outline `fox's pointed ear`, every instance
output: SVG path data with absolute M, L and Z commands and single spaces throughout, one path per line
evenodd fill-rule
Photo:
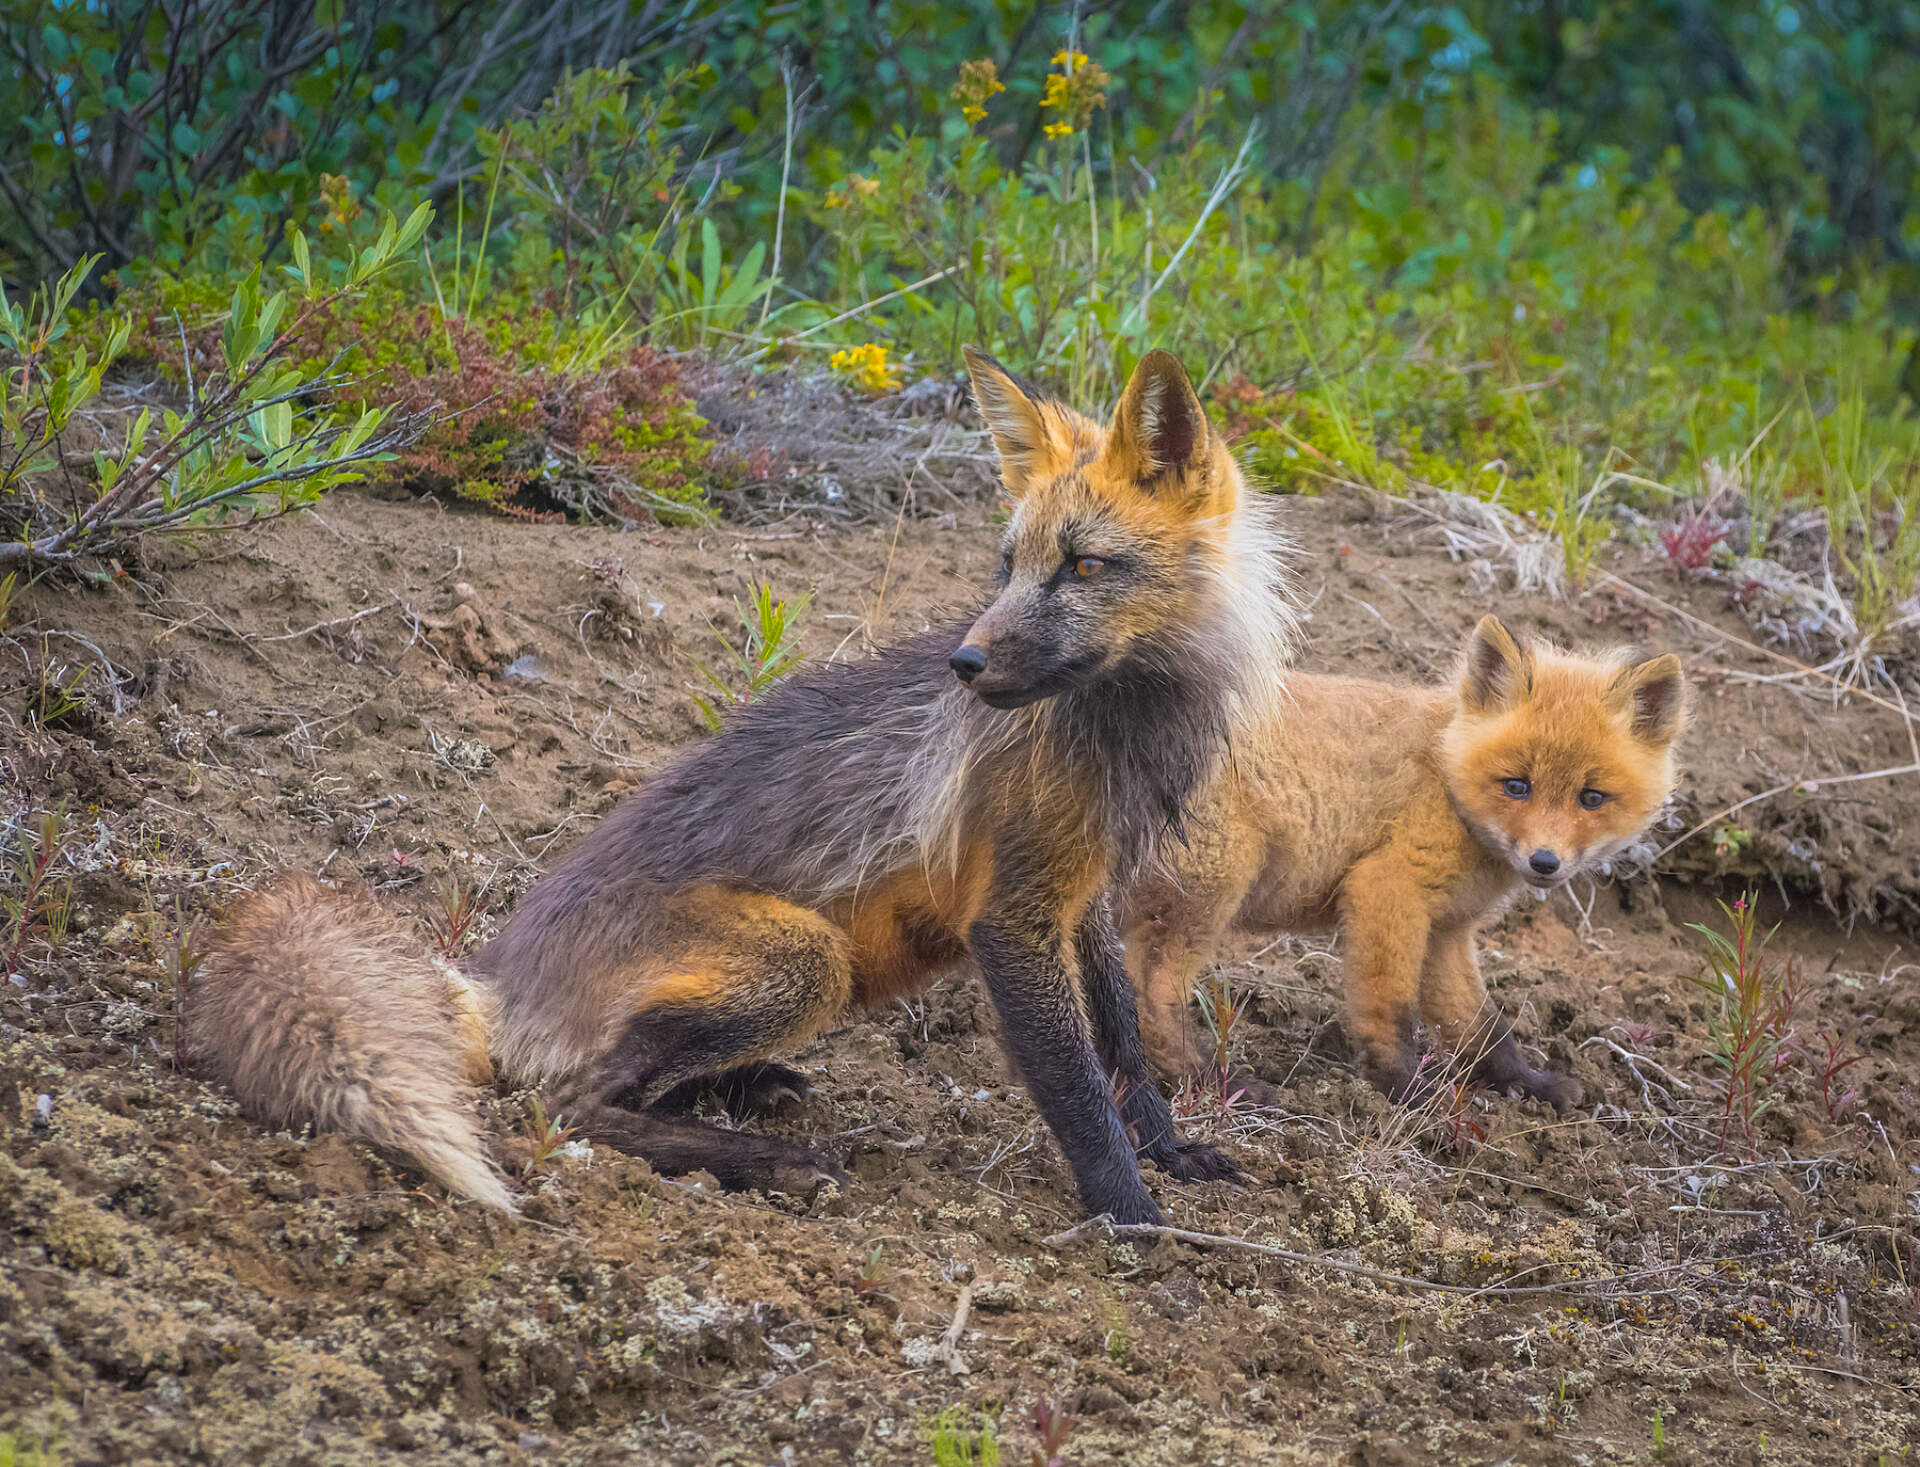
M 1525 648 L 1496 616 L 1485 615 L 1468 640 L 1460 695 L 1469 712 L 1486 712 L 1510 705 L 1530 691 L 1532 676 L 1532 660 Z
M 1110 428 L 1107 455 L 1117 471 L 1150 489 L 1172 475 L 1203 468 L 1209 462 L 1211 429 L 1192 382 L 1178 358 L 1163 349 L 1148 352 L 1137 365 L 1116 408 Z
M 1678 656 L 1668 654 L 1638 662 L 1620 673 L 1607 690 L 1610 704 L 1630 712 L 1630 731 L 1639 741 L 1658 746 L 1670 745 L 1679 734 L 1686 715 L 1686 684 Z
M 990 354 L 968 345 L 963 352 L 976 405 L 991 432 L 1000 460 L 1002 482 L 1017 498 L 1037 479 L 1062 466 L 1070 450 L 1043 395 L 1030 384 L 1006 370 Z

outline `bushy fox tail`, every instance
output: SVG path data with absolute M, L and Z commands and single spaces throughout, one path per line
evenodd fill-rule
M 345 1132 L 409 1157 L 450 1189 L 512 1214 L 518 1207 L 488 1155 L 479 1132 L 474 1089 L 488 1078 L 486 1001 L 448 965 L 427 955 L 368 897 L 330 889 L 308 875 L 287 874 L 243 901 L 192 975 L 184 1004 L 191 1053 L 231 1088 L 247 1111 L 268 1125 Z

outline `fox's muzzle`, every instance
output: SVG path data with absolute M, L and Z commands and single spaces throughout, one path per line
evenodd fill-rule
M 1096 674 L 1106 661 L 1104 648 L 1090 647 L 1078 650 L 1060 644 L 1059 629 L 1033 600 L 1017 600 L 1011 605 L 998 600 L 977 619 L 948 661 L 956 677 L 987 705 L 999 709 L 1019 708 L 1062 692 Z

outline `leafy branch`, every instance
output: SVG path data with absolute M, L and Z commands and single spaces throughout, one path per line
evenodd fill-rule
M 95 450 L 86 500 L 67 477 L 64 504 L 54 500 L 50 475 L 69 466 L 62 436 L 100 392 L 104 375 L 124 351 L 133 326 L 130 317 L 113 322 L 97 359 L 69 340 L 70 306 L 100 257 L 89 257 L 22 305 L 10 300 L 0 283 L 0 526 L 11 538 L 0 546 L 0 566 L 56 567 L 117 553 L 148 534 L 230 528 L 312 506 L 329 488 L 361 478 L 367 465 L 388 460 L 423 432 L 430 417 L 369 406 L 346 412 L 330 406 L 354 380 L 334 371 L 337 360 L 317 368 L 290 363 L 289 349 L 314 317 L 414 252 L 432 216 L 421 204 L 402 226 L 390 214 L 377 241 L 328 268 L 317 269 L 304 234 L 291 230 L 290 289 L 266 291 L 258 268 L 238 284 L 221 328 L 221 365 L 202 383 L 189 378 L 186 411 L 161 410 L 157 446 L 153 409 L 142 409 L 116 451 Z

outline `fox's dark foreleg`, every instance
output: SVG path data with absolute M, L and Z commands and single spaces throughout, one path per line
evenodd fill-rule
M 1146 1188 L 1074 990 L 1069 933 L 1059 919 L 1068 902 L 1057 898 L 1043 863 L 1022 852 L 998 863 L 985 914 L 969 927 L 969 941 L 999 1015 L 1007 1047 L 1036 1104 L 1065 1154 L 1085 1209 L 1128 1223 L 1160 1223 L 1163 1214 Z
M 1226 1156 L 1207 1144 L 1180 1140 L 1168 1102 L 1158 1087 L 1142 1038 L 1134 988 L 1126 966 L 1124 947 L 1104 897 L 1081 919 L 1075 942 L 1081 989 L 1092 1024 L 1097 1051 L 1118 1093 L 1120 1113 L 1138 1153 L 1181 1181 L 1201 1181 L 1236 1177 L 1239 1171 Z

